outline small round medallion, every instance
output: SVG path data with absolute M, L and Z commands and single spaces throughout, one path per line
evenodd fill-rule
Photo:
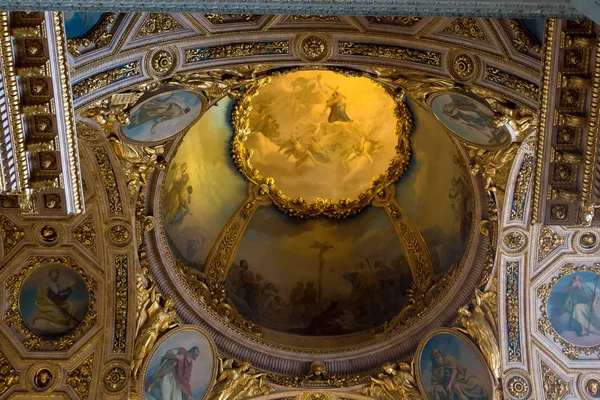
M 162 78 L 168 76 L 177 68 L 178 61 L 177 53 L 170 47 L 164 47 L 152 50 L 147 53 L 145 65 L 147 72 L 153 76 Z
M 580 236 L 579 241 L 580 246 L 584 249 L 587 250 L 594 248 L 598 243 L 598 238 L 595 234 L 590 232 L 586 232 Z
M 469 54 L 455 51 L 451 53 L 448 59 L 448 68 L 452 76 L 459 81 L 470 81 L 476 78 L 479 72 L 479 61 L 476 57 Z
M 58 237 L 58 234 L 55 228 L 51 226 L 47 225 L 46 225 L 41 228 L 40 232 L 40 236 L 43 241 L 49 243 L 55 242 Z
M 121 246 L 125 245 L 130 242 L 132 235 L 128 228 L 121 224 L 117 224 L 109 228 L 107 232 L 107 236 L 110 242 L 116 245 Z
M 590 397 L 595 399 L 600 398 L 600 382 L 598 379 L 592 378 L 594 379 L 589 379 L 586 383 L 585 388 L 587 393 Z
M 319 62 L 323 61 L 331 56 L 331 46 L 327 37 L 320 35 L 309 34 L 311 35 L 304 35 L 299 37 L 296 42 L 296 53 L 300 59 L 306 62 Z
M 41 390 L 45 390 L 50 386 L 52 382 L 53 376 L 52 372 L 47 368 L 42 368 L 35 374 L 34 379 L 34 383 L 35 387 Z
M 507 380 L 507 387 L 508 391 L 513 398 L 518 399 L 524 399 L 528 396 L 530 391 L 529 384 L 525 378 L 518 375 L 514 375 Z
M 124 368 L 120 366 L 113 366 L 112 368 L 108 369 L 106 373 L 105 372 L 104 382 L 106 389 L 111 392 L 117 392 L 123 389 L 127 381 L 127 374 Z
M 506 234 L 503 239 L 503 243 L 507 250 L 511 252 L 517 252 L 523 249 L 526 243 L 526 236 L 522 233 L 517 231 L 513 231 Z

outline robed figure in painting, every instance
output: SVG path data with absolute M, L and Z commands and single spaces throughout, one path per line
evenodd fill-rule
M 443 113 L 450 118 L 456 121 L 466 125 L 486 136 L 489 144 L 500 144 L 503 137 L 503 131 L 496 126 L 493 116 L 486 113 L 476 105 L 472 99 L 464 96 L 456 96 L 450 94 L 451 102 L 443 105 Z
M 575 331 L 579 336 L 586 336 L 590 333 L 596 334 L 600 334 L 600 304 L 598 304 L 598 296 L 597 291 L 599 288 L 589 284 L 584 283 L 581 276 L 575 275 L 571 281 L 562 291 L 567 295 L 562 312 L 571 314 L 570 325 L 570 329 Z
M 192 347 L 189 351 L 184 348 L 177 348 L 168 350 L 162 358 L 158 367 L 152 376 L 146 381 L 146 392 L 150 394 L 157 400 L 192 400 L 193 398 L 190 381 L 193 367 L 193 363 L 198 357 L 200 353 L 198 347 Z
M 483 386 L 480 384 L 478 379 L 474 376 L 451 355 L 445 355 L 438 349 L 433 349 L 431 357 L 432 362 L 431 373 L 431 381 L 430 398 L 437 400 L 488 400 L 488 396 Z
M 37 290 L 35 302 L 36 313 L 32 321 L 32 325 L 47 333 L 59 334 L 67 332 L 79 325 L 80 321 L 76 319 L 73 303 L 69 299 L 73 292 L 73 288 L 76 284 L 75 280 L 71 281 L 68 285 L 62 285 L 59 283 L 60 275 L 59 269 L 53 267 L 48 274 L 48 279 L 39 285 Z
M 346 103 L 345 96 L 341 94 L 338 90 L 334 90 L 332 94 L 326 103 L 326 107 L 330 109 L 328 120 L 330 123 L 339 121 L 342 122 L 353 122 L 350 118 L 346 113 Z
M 142 105 L 132 118 L 130 125 L 130 127 L 143 125 L 148 122 L 154 122 L 149 130 L 150 134 L 155 134 L 157 127 L 160 123 L 178 118 L 190 112 L 191 108 L 185 105 L 185 99 L 172 95 L 165 97 L 161 96 L 151 99 Z

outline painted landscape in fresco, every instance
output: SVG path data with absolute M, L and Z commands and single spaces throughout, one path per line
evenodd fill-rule
M 578 346 L 594 346 L 600 344 L 600 275 L 592 272 L 577 272 L 561 278 L 554 286 L 548 300 L 547 311 L 549 319 L 555 331 L 566 340 Z
M 318 196 L 335 200 L 355 197 L 369 187 L 372 178 L 386 171 L 398 143 L 396 135 L 395 102 L 382 86 L 365 77 L 350 77 L 329 71 L 301 71 L 273 77 L 271 82 L 262 87 L 251 102 L 252 109 L 249 119 L 252 132 L 245 145 L 253 151 L 251 162 L 263 176 L 273 177 L 277 186 L 290 198 L 302 197 L 308 201 L 314 201 Z
M 159 94 L 144 101 L 133 109 L 130 116 L 130 123 L 122 128 L 123 134 L 129 138 L 138 141 L 156 141 L 165 139 L 178 133 L 189 127 L 197 118 L 202 108 L 202 102 L 198 96 L 190 92 L 184 91 L 173 91 L 171 92 Z
M 231 100 L 226 98 L 207 111 L 194 126 L 190 128 L 170 165 L 163 188 L 162 208 L 164 225 L 168 242 L 172 251 L 176 257 L 201 270 L 206 256 L 219 233 L 227 221 L 246 198 L 247 184 L 233 164 L 229 152 L 229 143 L 233 134 L 229 122 L 231 107 Z
M 208 390 L 214 373 L 216 360 L 214 351 L 205 334 L 195 329 L 185 328 L 176 332 L 160 342 L 151 358 L 144 376 L 144 390 L 145 400 L 199 400 L 203 398 Z
M 472 229 L 473 209 L 473 201 L 470 189 L 470 176 L 465 167 L 460 161 L 460 155 L 449 136 L 435 119 L 430 116 L 424 108 L 409 102 L 415 121 L 415 126 L 411 140 L 413 155 L 407 172 L 396 185 L 396 198 L 424 237 L 433 258 L 437 279 L 446 273 L 451 266 L 459 263 L 468 245 Z
M 460 336 L 450 333 L 438 333 L 428 339 L 420 353 L 417 353 L 419 377 L 429 400 L 452 400 L 456 399 L 475 400 L 493 400 L 493 387 L 488 367 L 484 363 L 476 350 Z
M 26 325 L 37 335 L 48 338 L 64 335 L 74 330 L 83 320 L 88 310 L 90 298 L 88 290 L 81 276 L 74 271 L 59 264 L 50 264 L 35 270 L 27 277 L 22 286 L 19 298 L 20 311 Z
M 487 146 L 500 146 L 506 143 L 509 138 L 510 134 L 506 127 L 502 126 L 498 128 L 495 124 L 493 111 L 486 105 L 468 96 L 455 92 L 445 92 L 435 97 L 431 104 L 432 109 L 437 118 L 447 127 L 458 136 L 472 143 Z
M 384 210 L 369 208 L 354 218 L 341 221 L 318 219 L 303 221 L 289 218 L 273 207 L 259 208 L 241 242 L 226 282 L 229 298 L 244 317 L 268 328 L 284 332 L 308 335 L 337 335 L 353 333 L 378 326 L 398 313 L 406 302 L 405 293 L 413 280 L 395 232 Z

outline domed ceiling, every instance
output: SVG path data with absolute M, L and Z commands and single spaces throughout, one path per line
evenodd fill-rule
M 384 329 L 414 302 L 410 299 L 443 278 L 451 270 L 456 271 L 469 250 L 474 221 L 473 187 L 461 152 L 440 123 L 419 103 L 401 98 L 393 90 L 368 77 L 324 70 L 305 70 L 277 74 L 248 85 L 243 96 L 236 100 L 224 98 L 208 109 L 179 142 L 162 187 L 162 222 L 171 255 L 207 278 L 211 273 L 207 260 L 214 260 L 227 233 L 235 224 L 243 233 L 227 238 L 228 245 L 235 248 L 223 274 L 215 279 L 223 283 L 228 301 L 244 319 L 260 329 L 264 339 L 291 346 L 330 347 L 333 342 L 325 337 L 336 336 L 335 345 L 361 343 Z M 249 208 L 248 198 L 259 203 L 241 228 L 235 216 Z

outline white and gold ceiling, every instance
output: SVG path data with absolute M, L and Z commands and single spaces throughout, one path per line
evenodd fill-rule
M 597 26 L 588 20 L 523 20 L 466 18 L 263 15 L 11 12 L 2 14 L 3 118 L 0 270 L 3 316 L 0 325 L 0 399 L 285 399 L 600 399 L 600 288 L 597 144 L 600 79 Z

